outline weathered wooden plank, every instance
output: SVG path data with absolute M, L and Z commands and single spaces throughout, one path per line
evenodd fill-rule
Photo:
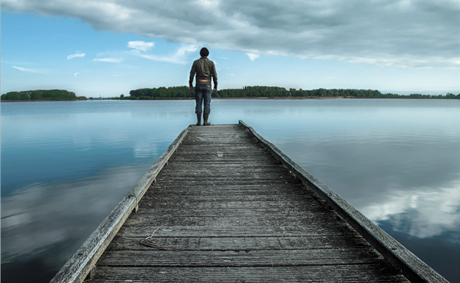
M 192 250 L 211 251 L 242 251 L 265 250 L 292 250 L 329 249 L 337 248 L 338 246 L 350 248 L 351 247 L 369 247 L 368 243 L 357 235 L 346 237 L 342 234 L 331 234 L 329 235 L 289 236 L 281 237 L 272 236 L 262 237 L 187 237 L 171 237 L 153 236 L 152 241 L 159 246 L 152 249 L 163 250 L 171 250 L 188 251 Z M 141 245 L 139 241 L 147 237 L 125 237 L 117 236 L 108 248 L 113 251 L 126 250 L 151 251 L 152 247 Z
M 297 187 L 297 184 L 282 182 L 271 182 L 261 183 L 251 182 L 251 184 L 209 184 L 207 181 L 205 184 L 197 182 L 193 183 L 185 181 L 176 183 L 164 181 L 160 178 L 161 186 L 154 184 L 151 188 L 149 193 L 145 195 L 147 199 L 151 197 L 173 198 L 182 197 L 188 197 L 190 201 L 194 201 L 196 196 L 196 201 L 200 201 L 199 197 L 204 197 L 219 198 L 230 201 L 245 199 L 257 200 L 258 196 L 264 200 L 272 200 L 295 199 L 300 197 L 307 199 L 314 198 L 304 187 Z
M 330 221 L 337 221 L 327 211 L 309 212 L 305 212 L 303 217 L 300 213 L 287 213 L 267 214 L 259 211 L 243 210 L 233 210 L 223 212 L 215 211 L 211 215 L 205 212 L 198 215 L 181 215 L 181 211 L 177 214 L 167 214 L 171 211 L 166 211 L 166 213 L 150 214 L 138 213 L 131 216 L 130 221 L 127 225 L 136 225 L 140 223 L 150 224 L 160 226 L 166 225 L 179 226 L 260 226 L 281 226 L 287 224 L 294 226 L 310 225 L 315 222 L 320 223 Z
M 127 250 L 113 251 L 110 256 L 102 257 L 98 264 L 100 266 L 131 266 L 138 267 L 143 266 L 180 267 L 213 267 L 224 266 L 229 267 L 258 266 L 275 267 L 273 266 L 306 265 L 353 265 L 379 262 L 378 258 L 366 248 L 352 247 L 345 249 L 320 249 L 298 250 L 261 250 L 239 251 L 187 251 L 153 250 L 147 251 Z
M 276 215 L 263 218 L 263 214 L 258 211 L 253 212 L 245 212 L 241 211 L 226 211 L 222 213 L 216 212 L 213 214 L 204 213 L 199 215 L 193 215 L 175 216 L 160 214 L 162 215 L 154 215 L 146 214 L 134 215 L 127 225 L 144 225 L 146 224 L 158 226 L 220 226 L 233 226 L 233 227 L 254 225 L 255 226 L 270 226 L 277 225 L 281 226 L 286 223 L 294 226 L 321 225 L 321 222 L 328 221 L 333 221 L 335 220 L 325 214 L 321 215 L 312 213 L 309 217 L 304 217 L 298 220 L 299 214 L 297 214 L 286 216 L 280 213 Z M 225 216 L 231 213 L 237 215 L 228 217 Z
M 131 280 L 128 282 L 151 282 L 153 277 L 155 282 L 272 282 L 276 283 L 281 282 L 355 282 L 398 283 L 407 281 L 402 275 L 395 274 L 388 266 L 377 264 L 360 264 L 352 267 L 348 266 L 284 266 L 275 268 L 255 267 L 209 267 L 203 268 L 195 267 L 191 268 L 187 267 L 120 267 L 116 269 L 108 267 L 98 267 L 95 278 L 90 282 L 127 282 L 124 280 Z M 381 277 L 384 272 L 387 276 Z
M 198 180 L 195 178 L 195 183 L 191 184 L 184 182 L 181 184 L 177 184 L 169 182 L 160 188 L 153 186 L 151 188 L 151 193 L 146 195 L 145 197 L 150 198 L 157 197 L 172 198 L 181 197 L 179 196 L 189 197 L 190 201 L 196 200 L 193 197 L 197 197 L 196 201 L 200 201 L 199 197 L 207 197 L 224 198 L 229 197 L 228 201 L 233 201 L 246 200 L 246 197 L 256 201 L 258 196 L 264 200 L 282 201 L 284 199 L 289 200 L 301 198 L 302 200 L 306 200 L 314 198 L 307 190 L 300 190 L 294 187 L 298 184 L 282 182 L 265 182 L 261 184 L 242 185 L 236 184 L 198 184 Z M 276 186 L 282 187 L 280 190 L 276 190 Z
M 141 208 L 138 213 L 139 217 L 147 217 L 142 214 L 152 214 L 154 210 L 159 211 L 163 214 L 174 213 L 179 213 L 183 216 L 220 216 L 229 214 L 233 216 L 242 216 L 246 215 L 264 217 L 268 214 L 275 215 L 288 215 L 294 217 L 301 217 L 306 218 L 313 217 L 317 214 L 325 213 L 330 215 L 330 212 L 315 202 L 317 200 L 311 199 L 310 203 L 305 199 L 301 198 L 290 201 L 288 199 L 284 201 L 277 200 L 269 201 L 230 201 L 226 202 L 218 201 L 210 201 L 209 198 L 198 198 L 203 201 L 194 200 L 182 205 L 180 195 L 176 198 L 169 198 L 167 202 L 161 198 L 154 198 L 150 203 L 147 199 L 140 204 Z
M 265 202 L 268 204 L 274 202 L 288 202 L 292 200 L 292 204 L 298 203 L 302 206 L 302 202 L 308 202 L 307 206 L 312 205 L 319 205 L 310 200 L 315 199 L 310 195 L 306 195 L 298 193 L 293 193 L 289 196 L 285 195 L 290 191 L 286 191 L 284 194 L 266 193 L 262 190 L 235 190 L 235 194 L 231 194 L 231 191 L 226 192 L 222 190 L 215 189 L 211 186 L 207 186 L 208 190 L 213 190 L 207 192 L 203 191 L 201 186 L 197 186 L 195 191 L 186 191 L 182 188 L 170 187 L 171 190 L 177 189 L 178 192 L 174 192 L 174 194 L 168 194 L 166 190 L 163 190 L 144 196 L 146 202 L 141 202 L 140 205 L 147 203 L 151 205 L 161 205 L 165 203 L 173 205 L 179 205 L 182 200 L 185 206 L 194 205 L 197 203 L 202 203 L 206 205 L 205 203 L 221 203 L 228 200 L 230 202 Z
M 192 134 L 187 137 L 184 141 L 184 145 L 197 145 L 206 144 L 206 146 L 213 145 L 231 144 L 233 145 L 237 144 L 241 145 L 245 145 L 251 138 L 247 134 L 243 132 L 233 133 L 229 133 L 226 131 L 211 135 L 199 134 L 201 135 Z
M 161 228 L 154 234 L 163 237 L 267 237 L 310 236 L 339 235 L 343 237 L 352 237 L 349 232 L 342 227 L 338 227 L 335 223 L 312 223 L 307 226 L 287 226 L 283 225 L 277 226 L 268 226 L 264 225 L 260 226 L 198 226 L 189 226 L 163 225 L 160 223 L 151 224 L 143 223 L 126 223 L 119 231 L 118 235 L 124 237 L 141 237 L 145 238 L 149 236 L 159 228 Z
M 267 166 L 262 168 L 258 167 L 256 168 L 248 166 L 244 166 L 226 165 L 221 166 L 203 165 L 198 168 L 193 168 L 193 170 L 184 166 L 177 166 L 171 165 L 165 170 L 165 173 L 169 173 L 171 177 L 179 176 L 183 178 L 192 177 L 199 177 L 203 178 L 216 177 L 227 178 L 229 179 L 237 177 L 254 178 L 266 179 L 267 178 L 273 179 L 274 178 L 287 178 L 283 171 L 280 171 L 280 168 L 275 166 L 271 167 Z
M 176 155 L 173 162 L 180 162 L 189 163 L 191 162 L 199 164 L 211 162 L 215 163 L 216 165 L 224 163 L 239 164 L 249 164 L 258 165 L 261 163 L 272 163 L 279 164 L 279 162 L 271 157 L 264 154 L 254 154 L 250 152 L 243 154 L 241 152 L 237 153 L 228 151 L 226 152 L 198 152 L 194 153 L 188 152 L 181 153 Z
M 189 154 L 192 161 L 191 162 L 196 163 L 201 167 L 203 166 L 212 167 L 212 166 L 217 167 L 221 166 L 226 169 L 236 169 L 236 167 L 240 166 L 244 168 L 278 168 L 282 170 L 279 166 L 280 162 L 274 159 L 267 158 L 267 156 L 252 156 L 251 159 L 245 158 L 243 159 L 244 152 L 239 152 L 240 156 L 239 159 L 225 159 L 226 155 L 219 156 L 218 153 L 209 150 L 205 153 L 215 155 L 211 158 L 201 158 L 196 154 Z M 170 167 L 176 167 L 180 170 L 182 169 L 186 169 L 190 170 L 190 162 L 185 161 L 182 159 L 176 159 L 170 161 L 169 165 L 167 169 Z M 182 155 L 178 155 L 179 157 Z
M 145 213 L 150 214 L 161 209 L 162 213 L 175 212 L 179 210 L 183 211 L 187 214 L 195 215 L 200 212 L 206 211 L 210 215 L 216 215 L 218 211 L 227 210 L 240 215 L 239 211 L 245 211 L 250 210 L 259 211 L 262 213 L 276 213 L 282 210 L 282 214 L 292 212 L 292 213 L 301 212 L 301 216 L 303 212 L 312 211 L 319 211 L 325 209 L 317 204 L 308 205 L 304 205 L 305 199 L 291 201 L 293 202 L 274 200 L 257 200 L 249 201 L 245 200 L 237 201 L 229 201 L 225 202 L 221 201 L 214 201 L 209 198 L 199 198 L 189 202 L 181 203 L 179 197 L 175 198 L 169 198 L 168 202 L 163 199 L 156 199 L 149 202 L 146 198 L 140 205 L 139 214 Z
M 197 186 L 201 185 L 206 186 L 212 186 L 235 185 L 243 185 L 247 184 L 251 185 L 260 184 L 261 186 L 266 185 L 271 185 L 275 184 L 279 185 L 288 184 L 295 184 L 299 182 L 299 181 L 289 176 L 270 175 L 265 178 L 253 178 L 253 176 L 240 175 L 233 178 L 229 178 L 226 176 L 213 176 L 213 179 L 209 178 L 197 176 L 191 176 L 183 177 L 179 175 L 174 175 L 176 176 L 171 176 L 167 179 L 162 176 L 158 177 L 157 181 L 162 183 L 168 186 L 173 185 L 179 185 L 177 186 L 186 185 Z
M 214 152 L 231 153 L 245 151 L 249 152 L 253 150 L 252 154 L 257 154 L 257 151 L 261 151 L 258 153 L 262 153 L 267 150 L 257 144 L 240 143 L 224 144 L 221 143 L 217 144 L 207 144 L 191 144 L 187 145 L 187 148 L 181 148 L 177 153 L 193 153 Z

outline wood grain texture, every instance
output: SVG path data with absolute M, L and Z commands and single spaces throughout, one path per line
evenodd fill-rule
M 252 133 L 237 125 L 219 125 L 208 127 L 191 127 L 182 142 L 140 202 L 138 213 L 130 215 L 99 260 L 88 282 L 173 282 L 410 282 L 392 266 L 360 235 L 334 211 L 329 208 L 316 194 L 271 153 L 270 147 L 258 141 Z M 150 236 L 155 247 L 141 245 L 139 241 Z

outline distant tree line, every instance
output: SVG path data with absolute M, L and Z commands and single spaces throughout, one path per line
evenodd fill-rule
M 460 93 L 456 95 L 449 93 L 446 95 L 424 95 L 420 94 L 402 95 L 390 93 L 384 94 L 377 90 L 351 89 L 323 89 L 323 88 L 311 90 L 293 89 L 287 89 L 279 87 L 254 86 L 250 87 L 245 87 L 242 89 L 226 89 L 218 92 L 217 97 L 226 98 L 236 97 L 247 98 L 311 98 L 332 97 L 355 98 L 419 98 L 417 99 L 426 98 L 449 98 L 460 99 Z
M 190 92 L 189 88 L 185 86 L 181 86 L 177 87 L 171 87 L 165 88 L 167 87 L 151 88 L 143 88 L 130 91 L 130 97 L 124 97 L 124 95 L 120 96 L 121 99 L 139 99 L 143 100 L 160 99 L 183 99 L 188 98 L 193 96 L 192 92 Z
M 450 93 L 443 95 L 426 95 L 418 94 L 402 95 L 390 93 L 384 94 L 377 90 L 351 89 L 323 89 L 323 88 L 311 90 L 293 89 L 288 89 L 280 87 L 256 86 L 247 86 L 241 89 L 224 89 L 212 94 L 213 97 L 222 98 L 319 98 L 323 97 L 363 98 L 406 98 L 427 99 L 431 98 L 440 99 L 460 99 L 460 93 L 457 95 Z M 191 98 L 195 95 L 185 86 L 176 87 L 144 88 L 130 91 L 130 95 L 128 98 L 121 94 L 120 99 L 141 99 L 145 100 L 156 99 L 180 99 Z
M 18 91 L 9 92 L 5 94 L 1 95 L 1 100 L 4 101 L 65 101 L 82 100 L 86 100 L 86 97 L 77 97 L 75 93 L 64 90 L 51 89 L 53 90 L 38 90 L 24 91 L 16 92 Z

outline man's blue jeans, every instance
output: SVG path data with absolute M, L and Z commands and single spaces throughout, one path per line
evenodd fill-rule
M 196 109 L 195 113 L 200 115 L 203 111 L 202 110 L 202 106 L 204 100 L 204 114 L 209 114 L 210 112 L 211 96 L 212 91 L 211 90 L 211 85 L 203 84 L 196 84 L 195 91 Z

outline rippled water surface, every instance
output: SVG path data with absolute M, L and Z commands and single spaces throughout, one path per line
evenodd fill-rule
M 216 100 L 212 102 L 211 123 L 236 123 L 241 119 L 279 148 L 310 173 L 339 194 L 432 267 L 452 282 L 460 282 L 460 100 L 362 100 L 344 99 L 322 100 Z M 32 282 L 28 274 L 33 274 L 33 282 L 48 282 L 51 278 L 121 199 L 134 185 L 184 128 L 195 122 L 194 101 L 108 101 L 1 103 L 2 282 Z

